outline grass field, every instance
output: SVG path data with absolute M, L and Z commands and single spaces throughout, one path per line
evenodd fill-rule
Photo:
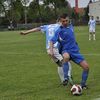
M 96 41 L 89 41 L 88 38 L 88 30 L 87 26 L 83 26 L 81 27 L 75 27 L 76 37 L 78 43 L 81 49 L 81 53 L 83 53 L 90 66 L 90 72 L 89 77 L 87 83 L 89 87 L 89 89 L 88 90 L 84 90 L 82 96 L 72 96 L 70 92 L 70 87 L 69 85 L 65 87 L 61 85 L 60 84 L 59 86 L 60 82 L 57 72 L 57 68 L 56 66 L 47 55 L 46 53 L 45 46 L 45 34 L 35 33 L 24 36 L 19 35 L 19 31 L 12 31 L 0 32 L 0 100 L 100 100 L 100 33 L 100 26 L 97 26 L 96 33 Z M 82 71 L 80 67 L 73 63 L 72 62 L 73 69 L 72 73 L 74 78 L 75 83 L 80 83 L 81 79 L 81 73 Z

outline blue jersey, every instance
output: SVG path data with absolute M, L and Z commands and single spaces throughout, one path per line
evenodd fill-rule
M 63 50 L 71 51 L 78 51 L 79 49 L 78 45 L 77 44 L 75 39 L 74 32 L 70 27 L 66 27 L 60 26 L 58 30 L 56 32 L 54 36 L 51 40 L 53 43 L 57 42 L 58 40 L 61 46 L 61 50 L 62 50 L 61 52 L 65 51 Z
M 61 26 L 58 24 L 49 24 L 51 25 L 46 25 L 40 26 L 42 33 L 43 31 L 46 35 L 46 49 L 49 49 L 50 47 L 50 41 L 53 37 L 55 35 L 55 31 Z M 58 43 L 57 41 L 54 45 L 55 49 L 56 48 L 58 47 Z

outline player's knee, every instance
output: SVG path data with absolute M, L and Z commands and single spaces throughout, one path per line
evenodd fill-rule
M 88 33 L 91 35 L 92 33 L 93 32 Z
M 60 67 L 62 67 L 62 61 L 59 60 L 55 63 Z
M 84 70 L 89 71 L 89 65 L 87 64 L 84 68 Z
M 92 33 L 95 34 L 95 32 Z
M 69 54 L 68 53 L 64 53 L 63 56 L 63 60 L 64 62 L 68 62 L 70 58 Z
M 87 62 L 86 61 L 82 61 L 80 64 L 84 70 L 88 71 L 89 70 L 89 66 Z
M 89 71 L 89 65 L 87 63 L 85 64 L 83 69 L 87 71 Z

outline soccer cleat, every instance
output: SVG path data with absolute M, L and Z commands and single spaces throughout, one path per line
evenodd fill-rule
M 66 86 L 68 84 L 68 80 L 64 80 L 62 84 L 64 85 L 62 86 Z
M 88 89 L 88 86 L 86 85 L 82 86 L 81 85 L 82 89 Z

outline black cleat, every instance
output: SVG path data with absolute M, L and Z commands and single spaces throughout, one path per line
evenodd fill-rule
M 68 80 L 64 80 L 62 84 L 64 85 L 62 86 L 66 86 L 68 84 Z

